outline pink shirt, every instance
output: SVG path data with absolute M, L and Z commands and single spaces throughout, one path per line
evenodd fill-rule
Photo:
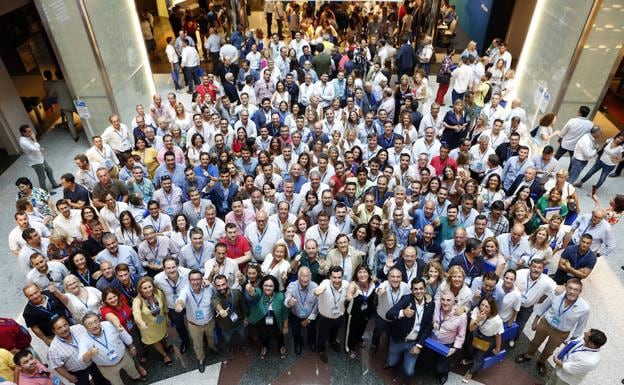
M 22 385 L 53 385 L 53 381 L 50 375 L 49 369 L 47 368 L 37 360 L 36 369 L 35 373 L 31 375 L 20 372 L 18 384 Z
M 433 321 L 434 323 L 433 336 L 440 342 L 444 344 L 453 344 L 453 347 L 457 349 L 461 349 L 465 339 L 467 324 L 466 312 L 459 316 L 454 316 L 455 306 L 452 310 L 450 316 L 448 314 L 446 318 L 441 317 L 440 306 L 439 302 L 436 302 Z
M 184 154 L 184 153 L 179 147 L 174 145 L 173 147 L 173 151 L 175 155 L 176 161 L 176 163 L 183 164 L 181 165 L 186 165 L 186 160 Z M 164 145 L 158 152 L 157 156 L 157 160 L 160 165 L 164 164 L 164 156 L 167 151 L 168 151 Z
M 225 224 L 231 223 L 235 224 L 240 234 L 244 234 L 247 224 L 251 223 L 255 221 L 255 215 L 252 210 L 244 209 L 241 218 L 239 218 L 235 215 L 233 211 L 230 211 L 225 217 Z

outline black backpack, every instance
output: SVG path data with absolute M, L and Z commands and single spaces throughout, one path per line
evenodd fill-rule
M 539 125 L 537 126 L 533 129 L 530 132 L 530 136 L 534 138 L 536 137 L 539 131 L 540 126 Z

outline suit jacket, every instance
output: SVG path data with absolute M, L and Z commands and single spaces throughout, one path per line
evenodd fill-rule
M 231 210 L 231 203 L 238 193 L 238 185 L 231 183 L 228 189 L 228 193 L 227 200 L 224 195 L 223 188 L 221 182 L 217 182 L 209 192 L 208 196 L 210 200 L 216 207 L 217 215 L 222 218 Z
M 267 121 L 265 116 L 264 111 L 261 107 L 253 114 L 252 119 L 256 125 L 259 134 L 259 132 L 260 128 L 270 123 L 270 119 L 269 121 Z M 279 112 L 275 109 L 271 109 L 270 114 L 270 115 L 274 113 L 275 112 Z
M 342 267 L 342 258 L 339 251 L 335 247 L 328 252 L 327 259 L 328 263 L 325 264 L 324 267 L 319 269 L 319 274 L 326 275 L 328 272 L 330 267 L 334 266 L 338 266 Z M 351 246 L 348 246 L 348 253 L 351 257 L 352 266 L 354 272 L 356 267 L 365 262 L 363 259 L 363 254 Z
M 414 297 L 411 293 L 403 296 L 387 313 L 386 318 L 392 322 L 392 326 L 390 329 L 390 334 L 393 341 L 398 343 L 405 342 L 405 339 L 412 329 L 416 319 L 416 315 L 410 318 L 399 318 L 400 311 L 411 305 L 412 309 L 416 309 L 416 302 Z M 416 339 L 416 343 L 421 346 L 424 345 L 424 340 L 431 334 L 433 327 L 434 301 L 427 303 L 425 303 L 423 315 L 421 321 L 420 328 Z
M 424 272 L 425 264 L 423 260 L 418 258 L 415 262 L 416 273 L 411 275 L 410 280 L 421 277 Z M 402 275 L 402 281 L 409 284 L 407 270 L 404 262 L 402 258 L 396 263 L 396 267 L 401 271 Z M 383 267 L 379 273 L 378 271 L 378 278 L 382 281 L 387 280 L 387 274 L 383 273 Z
M 533 181 L 530 186 L 531 197 L 535 202 L 544 194 L 544 190 L 542 182 L 540 177 L 536 177 Z M 514 195 L 516 191 L 524 179 L 524 175 L 519 175 L 514 181 L 510 187 L 508 191 L 508 196 Z

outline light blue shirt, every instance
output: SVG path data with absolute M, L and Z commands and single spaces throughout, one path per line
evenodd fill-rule
M 505 164 L 503 170 L 503 186 L 507 191 L 519 175 L 523 175 L 525 171 L 528 167 L 534 167 L 533 162 L 528 158 L 522 163 L 519 162 L 519 156 L 511 156 Z
M 126 353 L 126 346 L 131 345 L 133 341 L 131 336 L 124 330 L 120 332 L 108 321 L 101 321 L 101 328 L 102 330 L 99 336 L 94 336 L 88 333 L 83 334 L 78 340 L 79 350 L 79 357 L 81 357 L 95 346 L 99 349 L 98 354 L 93 358 L 93 362 L 99 366 L 111 366 L 115 365 L 121 361 Z
M 101 263 L 104 261 L 109 261 L 115 268 L 119 263 L 124 263 L 128 265 L 130 269 L 130 274 L 137 274 L 141 276 L 145 276 L 145 272 L 139 258 L 137 253 L 132 247 L 119 244 L 118 249 L 117 255 L 112 255 L 106 248 L 96 255 L 96 262 Z

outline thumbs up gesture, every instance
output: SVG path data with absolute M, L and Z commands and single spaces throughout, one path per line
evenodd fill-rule
M 404 310 L 403 308 L 403 313 L 406 318 L 411 318 L 414 316 L 415 312 L 411 307 L 411 304 L 409 304 Z
M 254 296 L 255 294 L 255 290 L 253 286 L 251 283 L 247 283 L 246 288 L 247 292 L 250 296 Z
M 228 314 L 229 308 L 229 306 L 227 309 L 223 309 L 219 311 L 219 314 L 221 318 L 226 318 Z

